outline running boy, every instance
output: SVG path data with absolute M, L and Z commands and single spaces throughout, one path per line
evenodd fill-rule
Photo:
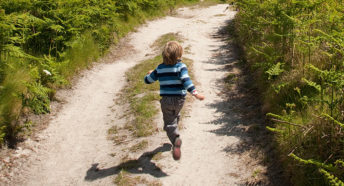
M 183 48 L 179 43 L 175 41 L 171 41 L 166 44 L 164 48 L 162 53 L 163 59 L 163 63 L 159 65 L 154 71 L 152 70 L 145 76 L 144 80 L 146 84 L 150 84 L 158 80 L 160 84 L 160 95 L 163 98 L 160 100 L 164 123 L 164 128 L 170 140 L 173 145 L 173 157 L 175 160 L 179 160 L 181 156 L 181 152 L 180 148 L 182 143 L 178 130 L 178 124 L 180 116 L 180 111 L 184 104 L 187 91 L 200 100 L 204 100 L 204 96 L 199 94 L 198 93 L 189 76 L 188 71 L 186 65 L 182 63 L 181 59 L 183 52 Z

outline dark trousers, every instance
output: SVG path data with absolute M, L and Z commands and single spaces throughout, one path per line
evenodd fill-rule
M 178 124 L 180 117 L 180 112 L 183 106 L 185 101 L 185 97 L 183 96 L 163 96 L 161 100 L 160 99 L 162 113 L 163 113 L 164 126 L 164 130 L 165 130 L 172 144 L 174 144 L 174 142 L 175 138 L 179 136 L 178 125 Z

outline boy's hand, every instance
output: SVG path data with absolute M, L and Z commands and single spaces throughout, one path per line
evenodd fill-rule
M 195 96 L 198 100 L 202 100 L 201 101 L 205 99 L 205 97 L 204 96 L 200 94 L 196 94 Z
M 150 70 L 147 74 L 148 75 L 152 73 L 153 71 L 154 70 Z

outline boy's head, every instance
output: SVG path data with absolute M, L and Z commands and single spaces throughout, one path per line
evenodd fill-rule
M 180 60 L 182 56 L 183 52 L 183 48 L 182 47 L 178 42 L 174 41 L 169 41 L 165 46 L 162 53 L 163 59 L 163 63 L 166 65 L 173 65 L 179 62 L 177 61 Z

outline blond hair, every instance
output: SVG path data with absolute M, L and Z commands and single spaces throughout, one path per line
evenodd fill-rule
M 166 65 L 173 65 L 177 63 L 181 58 L 183 53 L 183 49 L 181 45 L 178 42 L 174 41 L 169 41 L 165 46 L 162 53 L 163 59 L 163 63 Z

